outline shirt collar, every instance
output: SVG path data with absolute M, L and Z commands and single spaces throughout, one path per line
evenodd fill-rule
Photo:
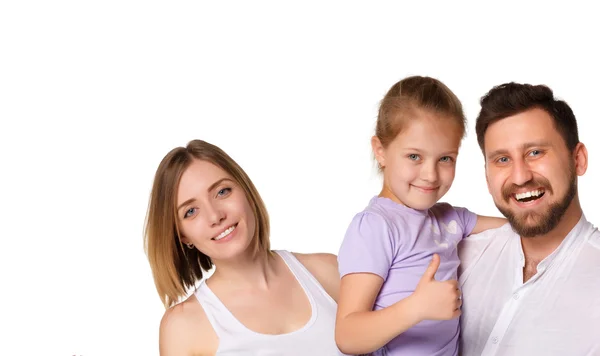
M 587 235 L 593 231 L 593 227 L 591 223 L 588 222 L 583 213 L 578 222 L 565 237 L 556 249 L 539 263 L 537 267 L 538 274 L 542 273 L 551 265 L 555 262 L 559 263 L 575 248 L 583 243 Z M 516 234 L 516 232 L 514 237 L 518 240 L 518 252 L 517 257 L 519 266 L 524 267 L 525 261 L 520 235 Z

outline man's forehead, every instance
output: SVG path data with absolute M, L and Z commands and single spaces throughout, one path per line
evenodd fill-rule
M 489 125 L 485 134 L 485 141 L 486 151 L 489 150 L 499 149 L 503 147 L 521 147 L 529 142 L 544 141 L 550 141 L 556 138 L 559 134 L 555 127 L 551 117 L 544 111 L 540 109 L 535 109 L 505 118 L 497 121 Z

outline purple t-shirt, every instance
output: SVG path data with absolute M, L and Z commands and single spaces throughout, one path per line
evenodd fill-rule
M 383 309 L 412 294 L 435 253 L 440 255 L 440 265 L 435 277 L 438 280 L 457 279 L 457 269 L 460 263 L 456 247 L 460 240 L 470 234 L 476 223 L 476 215 L 464 208 L 454 207 L 446 203 L 438 203 L 427 210 L 415 210 L 394 202 L 389 199 L 376 196 L 372 198 L 367 207 L 354 217 L 348 228 L 338 255 L 339 268 L 341 276 L 352 273 L 373 273 L 382 277 L 384 281 L 379 294 L 376 299 L 373 310 Z M 379 352 L 386 355 L 458 355 L 459 318 L 444 321 L 424 320 L 392 340 Z

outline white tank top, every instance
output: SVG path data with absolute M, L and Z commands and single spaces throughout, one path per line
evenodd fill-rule
M 337 304 L 326 292 L 311 273 L 288 251 L 274 251 L 281 256 L 305 292 L 309 300 L 312 311 L 311 318 L 305 326 L 298 330 L 286 334 L 274 335 L 263 334 L 252 331 L 239 322 L 203 281 L 195 293 L 219 339 L 219 345 L 216 355 L 221 356 L 257 355 L 264 356 L 284 355 L 289 356 L 307 356 L 311 355 L 334 356 L 345 355 L 337 349 L 334 337 L 334 332 Z

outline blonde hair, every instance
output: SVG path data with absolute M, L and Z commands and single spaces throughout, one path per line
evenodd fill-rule
M 176 198 L 180 180 L 183 173 L 195 159 L 211 162 L 228 173 L 244 192 L 254 213 L 256 227 L 253 239 L 253 253 L 270 252 L 269 234 L 270 230 L 269 218 L 265 205 L 256 188 L 246 173 L 234 160 L 218 147 L 201 140 L 193 140 L 185 147 L 178 147 L 170 151 L 161 161 L 155 174 L 145 223 L 144 238 L 144 247 L 153 275 L 155 285 L 160 298 L 166 308 L 171 307 L 187 294 L 188 289 L 195 286 L 198 281 L 202 279 L 204 271 L 210 270 L 213 266 L 211 259 L 195 248 L 189 249 L 184 247 L 180 237 L 176 208 Z
M 412 76 L 403 79 L 392 86 L 381 101 L 376 126 L 375 134 L 380 141 L 383 147 L 387 147 L 399 133 L 406 122 L 418 116 L 418 110 L 424 110 L 454 119 L 459 126 L 462 139 L 466 130 L 466 120 L 460 100 L 447 86 L 440 81 L 430 77 Z

